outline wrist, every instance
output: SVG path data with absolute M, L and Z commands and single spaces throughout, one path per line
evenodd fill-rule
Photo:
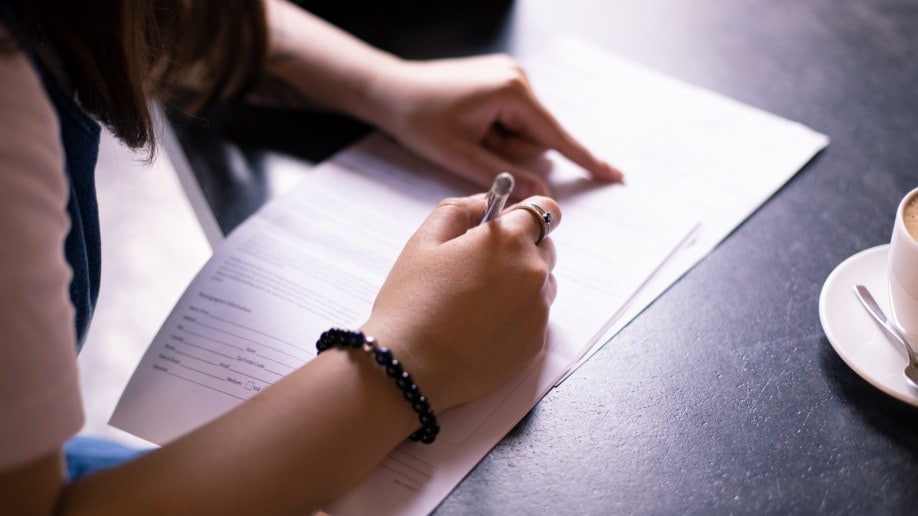
M 374 338 L 366 335 L 362 332 L 337 329 L 324 331 L 315 345 L 319 354 L 332 349 L 337 349 L 366 354 L 365 362 L 374 362 L 392 381 L 406 402 L 418 417 L 418 427 L 409 436 L 410 440 L 428 444 L 433 443 L 440 430 L 439 424 L 432 407 L 413 377 L 387 347 L 379 346 Z
M 406 78 L 412 73 L 412 69 L 417 63 L 394 56 L 388 56 L 392 59 L 380 59 L 371 68 L 361 89 L 362 97 L 357 105 L 355 116 L 373 126 L 391 134 L 397 134 L 398 121 L 405 117 L 405 103 L 402 98 L 410 87 L 409 82 Z
M 425 358 L 423 353 L 416 351 L 423 347 L 423 343 L 409 331 L 410 325 L 402 325 L 396 326 L 388 324 L 378 318 L 372 318 L 361 326 L 361 331 L 376 338 L 377 342 L 391 349 L 398 358 L 405 369 L 409 371 L 423 391 L 435 413 L 439 414 L 453 405 L 450 394 L 450 382 L 444 375 L 439 373 L 429 359 Z

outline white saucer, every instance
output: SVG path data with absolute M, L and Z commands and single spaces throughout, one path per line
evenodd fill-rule
M 850 257 L 837 266 L 825 281 L 819 298 L 819 314 L 821 323 L 828 340 L 838 354 L 857 374 L 882 391 L 904 402 L 918 406 L 918 390 L 907 384 L 903 372 L 907 362 L 906 352 L 886 336 L 860 303 L 853 289 L 854 284 L 865 284 L 885 313 L 890 313 L 887 267 L 888 243 L 862 251 Z

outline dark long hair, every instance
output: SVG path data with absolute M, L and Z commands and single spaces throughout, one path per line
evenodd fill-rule
M 107 126 L 130 147 L 137 148 L 152 143 L 154 132 L 149 102 L 162 99 L 177 89 L 193 89 L 197 96 L 196 107 L 219 98 L 230 98 L 244 93 L 257 79 L 267 52 L 267 32 L 264 8 L 260 0 L 8 0 L 19 18 L 26 43 L 36 48 L 47 46 L 57 58 L 80 105 Z

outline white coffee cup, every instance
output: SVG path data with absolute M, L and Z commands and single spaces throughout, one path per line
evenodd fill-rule
M 918 187 L 907 193 L 899 204 L 896 214 L 889 251 L 888 277 L 893 318 L 900 328 L 904 330 L 913 340 L 918 339 Z

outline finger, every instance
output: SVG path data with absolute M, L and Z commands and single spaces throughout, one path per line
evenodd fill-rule
M 544 287 L 543 288 L 543 294 L 546 298 L 549 304 L 553 303 L 556 298 L 558 289 L 557 284 L 556 278 L 553 274 L 549 274 Z
M 552 198 L 541 196 L 532 196 L 521 202 L 508 207 L 498 219 L 507 225 L 512 230 L 528 236 L 532 242 L 536 242 L 545 237 L 559 225 L 562 217 L 559 205 Z M 551 222 L 548 226 L 546 234 L 542 234 L 543 228 L 539 215 L 522 207 L 527 204 L 533 204 L 541 208 L 550 218 Z
M 546 212 L 551 214 L 552 221 L 550 231 L 552 231 L 559 226 L 563 218 L 561 208 L 557 201 L 550 197 L 538 195 L 528 197 L 518 203 L 507 208 L 508 210 L 517 207 L 522 204 L 534 204 Z M 524 210 L 524 213 L 528 213 L 534 222 L 536 220 L 535 215 L 530 212 Z
M 593 179 L 611 182 L 623 182 L 624 178 L 624 174 L 618 169 L 614 167 L 607 162 L 598 158 L 583 145 L 559 125 L 551 129 L 557 132 L 553 140 L 558 142 L 554 147 L 558 152 L 574 163 L 576 163 L 587 171 Z
M 550 270 L 554 270 L 557 261 L 556 254 L 556 248 L 551 238 L 546 237 L 537 247 L 542 259 L 548 266 Z
M 484 146 L 503 158 L 516 162 L 526 161 L 532 159 L 545 153 L 549 149 L 545 145 L 531 140 L 520 134 L 508 131 L 499 127 L 495 127 L 487 132 L 482 142 Z
M 620 182 L 624 179 L 622 172 L 597 157 L 562 127 L 560 123 L 534 96 L 526 95 L 518 98 L 517 111 L 513 112 L 507 111 L 500 122 L 510 130 L 525 134 L 533 140 L 549 148 L 553 148 L 568 159 L 586 170 L 594 179 L 613 182 Z
M 466 197 L 448 198 L 441 201 L 428 216 L 413 236 L 413 240 L 430 245 L 438 245 L 462 235 L 470 228 L 478 224 L 486 205 L 486 199 L 484 194 L 478 194 L 473 196 Z
M 455 155 L 460 156 L 459 161 L 453 163 L 452 170 L 484 188 L 489 188 L 495 176 L 502 171 L 506 171 L 514 175 L 514 187 L 510 198 L 518 200 L 534 195 L 549 195 L 549 189 L 540 175 L 503 158 L 483 147 L 476 144 L 462 146 Z

